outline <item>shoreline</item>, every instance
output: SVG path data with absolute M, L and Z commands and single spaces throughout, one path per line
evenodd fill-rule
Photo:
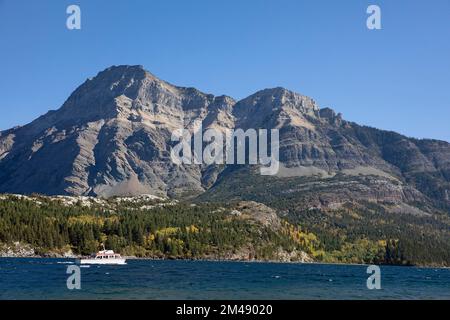
M 239 263 L 252 263 L 259 264 L 257 263 L 270 264 L 291 264 L 314 265 L 346 266 L 368 266 L 372 264 L 348 263 L 341 263 L 319 262 L 284 261 L 270 260 L 244 260 L 222 259 L 185 259 L 163 258 L 147 258 L 135 257 L 129 256 L 131 257 L 124 257 L 125 259 L 130 260 L 138 260 L 161 261 L 173 261 L 196 262 L 216 262 Z M 82 256 L 73 257 L 39 256 L 0 256 L 0 261 L 3 259 L 49 259 L 72 260 L 76 260 L 82 258 Z M 417 265 L 401 265 L 381 264 L 377 264 L 378 266 L 383 267 L 396 267 L 428 269 L 450 269 L 450 266 Z

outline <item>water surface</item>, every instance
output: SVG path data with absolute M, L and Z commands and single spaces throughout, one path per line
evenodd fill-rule
M 381 290 L 369 290 L 366 285 L 367 277 L 367 266 L 351 265 L 298 264 L 227 262 L 129 260 L 125 266 L 81 266 L 81 290 L 67 290 L 67 267 L 74 264 L 74 260 L 62 259 L 42 259 L 0 258 L 0 299 L 450 299 L 450 269 L 381 266 Z

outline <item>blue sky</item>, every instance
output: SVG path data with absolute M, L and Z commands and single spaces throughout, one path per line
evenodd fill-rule
M 417 1 L 411 0 L 380 1 L 346 0 L 339 1 L 311 0 L 305 1 L 289 0 L 142 0 L 118 1 L 100 0 L 46 1 L 0 0 L 0 130 L 27 123 L 50 109 L 58 109 L 72 91 L 86 79 L 111 65 L 140 64 L 157 76 L 176 85 L 193 86 L 205 92 L 243 98 L 263 88 L 281 86 L 312 97 L 323 107 L 328 106 L 343 114 L 345 119 L 372 126 L 396 131 L 411 136 L 450 140 L 450 0 Z M 371 31 L 366 28 L 366 9 L 370 3 L 380 5 L 382 12 L 382 30 Z M 80 5 L 82 13 L 82 30 L 69 31 L 66 27 L 66 7 L 71 4 Z

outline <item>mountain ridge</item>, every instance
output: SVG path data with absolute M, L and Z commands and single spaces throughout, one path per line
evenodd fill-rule
M 177 197 L 200 195 L 210 189 L 227 173 L 226 166 L 176 165 L 170 162 L 171 132 L 180 128 L 196 130 L 201 123 L 204 130 L 211 127 L 220 130 L 238 128 L 270 129 L 275 128 L 280 130 L 280 173 L 272 179 L 310 178 L 320 182 L 337 175 L 352 176 L 372 176 L 390 185 L 399 184 L 411 196 L 401 200 L 406 203 L 418 201 L 430 207 L 449 207 L 450 182 L 450 144 L 439 140 L 409 138 L 400 134 L 360 125 L 344 120 L 340 114 L 329 108 L 320 108 L 313 99 L 281 87 L 264 89 L 238 101 L 226 95 L 216 96 L 202 92 L 194 88 L 176 86 L 158 78 L 140 66 L 120 65 L 105 69 L 79 86 L 58 110 L 50 111 L 27 125 L 6 130 L 0 132 L 0 193 L 39 193 L 51 195 L 89 195 L 102 196 L 150 194 Z

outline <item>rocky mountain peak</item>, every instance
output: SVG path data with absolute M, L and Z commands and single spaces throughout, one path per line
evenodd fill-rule
M 237 112 L 249 109 L 260 112 L 265 110 L 270 111 L 276 111 L 280 109 L 296 109 L 301 112 L 307 114 L 316 114 L 319 108 L 314 100 L 306 96 L 294 92 L 281 87 L 274 88 L 270 88 L 261 90 L 237 103 Z
M 422 188 L 427 195 L 448 202 L 450 169 L 450 144 L 443 142 L 421 141 L 343 121 L 341 115 L 328 108 L 320 109 L 313 99 L 280 87 L 265 89 L 237 102 L 229 96 L 214 96 L 195 89 L 173 85 L 158 78 L 140 66 L 112 66 L 86 81 L 74 91 L 60 109 L 49 112 L 27 125 L 0 132 L 0 192 L 90 195 L 156 194 L 160 195 L 199 194 L 212 186 L 220 174 L 225 179 L 228 171 L 222 167 L 176 166 L 170 159 L 171 134 L 174 130 L 185 128 L 194 130 L 212 128 L 219 130 L 261 128 L 280 130 L 280 177 L 332 177 L 339 173 L 345 175 L 372 175 L 407 181 L 420 189 L 424 176 L 435 184 L 432 192 Z M 418 184 L 413 180 L 417 173 Z
M 238 102 L 233 109 L 234 116 L 239 120 L 237 123 L 240 128 L 278 128 L 288 124 L 312 127 L 308 122 L 307 117 L 317 118 L 318 114 L 319 108 L 314 100 L 306 96 L 294 92 L 281 87 L 276 87 L 262 90 Z

